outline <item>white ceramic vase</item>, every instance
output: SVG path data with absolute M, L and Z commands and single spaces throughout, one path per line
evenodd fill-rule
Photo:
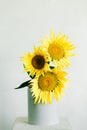
M 51 104 L 44 104 L 38 103 L 40 104 L 34 104 L 34 101 L 30 91 L 28 87 L 28 122 L 29 124 L 38 125 L 52 125 L 60 123 L 59 122 L 58 114 L 57 110 L 58 106 L 57 108 L 57 103 L 54 99 Z

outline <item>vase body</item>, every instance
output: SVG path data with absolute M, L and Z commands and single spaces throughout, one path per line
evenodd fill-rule
M 29 124 L 38 125 L 49 125 L 58 124 L 59 122 L 57 108 L 57 103 L 54 99 L 51 104 L 44 104 L 40 103 L 34 104 L 34 101 L 31 93 L 28 87 L 28 122 Z

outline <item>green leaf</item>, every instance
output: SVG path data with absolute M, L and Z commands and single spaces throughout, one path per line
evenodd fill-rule
M 20 89 L 28 86 L 31 87 L 31 82 L 30 81 L 32 80 L 28 80 L 28 81 L 23 82 L 21 85 L 14 89 Z
M 32 76 L 30 74 L 30 78 L 34 79 L 36 75 L 36 74 Z
M 50 66 L 49 65 L 50 69 L 54 69 L 54 66 Z

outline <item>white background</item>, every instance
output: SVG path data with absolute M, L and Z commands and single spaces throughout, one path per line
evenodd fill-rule
M 68 85 L 68 89 L 66 90 L 65 95 L 58 104 L 58 112 L 60 116 L 67 117 L 71 123 L 74 130 L 87 130 L 87 78 L 86 80 L 87 74 L 87 57 L 86 59 L 87 51 L 87 0 L 0 0 L 0 130 L 11 130 L 13 124 L 17 116 L 27 116 L 27 88 L 19 90 L 13 89 L 21 83 L 29 79 L 26 73 L 24 73 L 22 64 L 20 61 L 20 56 L 24 53 L 26 53 L 32 49 L 34 45 L 38 45 L 38 41 L 42 35 L 43 36 L 50 33 L 50 29 L 54 29 L 55 33 L 64 32 L 62 33 L 71 37 L 77 48 L 75 51 L 78 55 L 78 56 L 71 58 L 72 66 L 68 68 L 69 74 L 68 78 L 72 80 Z

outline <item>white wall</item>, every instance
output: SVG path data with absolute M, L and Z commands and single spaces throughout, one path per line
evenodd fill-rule
M 51 27 L 56 33 L 62 32 L 67 35 L 69 35 L 74 42 L 77 47 L 75 52 L 79 54 L 78 56 L 71 59 L 73 65 L 69 69 L 69 77 L 72 81 L 68 85 L 68 90 L 66 90 L 66 94 L 59 103 L 58 113 L 59 112 L 61 116 L 67 117 L 70 121 L 74 130 L 87 130 L 87 124 L 86 126 L 87 120 L 87 79 L 86 81 L 87 73 L 87 57 L 86 59 L 87 51 L 87 0 L 0 0 L 0 126 L 0 130 L 11 130 L 13 123 L 18 116 L 27 116 L 27 89 L 25 88 L 21 90 L 14 90 L 14 88 L 24 81 L 26 81 L 28 78 L 27 74 L 23 72 L 22 64 L 20 61 L 20 57 L 24 51 L 26 53 L 32 49 L 33 45 L 38 44 L 38 41 L 42 35 L 49 34 Z

